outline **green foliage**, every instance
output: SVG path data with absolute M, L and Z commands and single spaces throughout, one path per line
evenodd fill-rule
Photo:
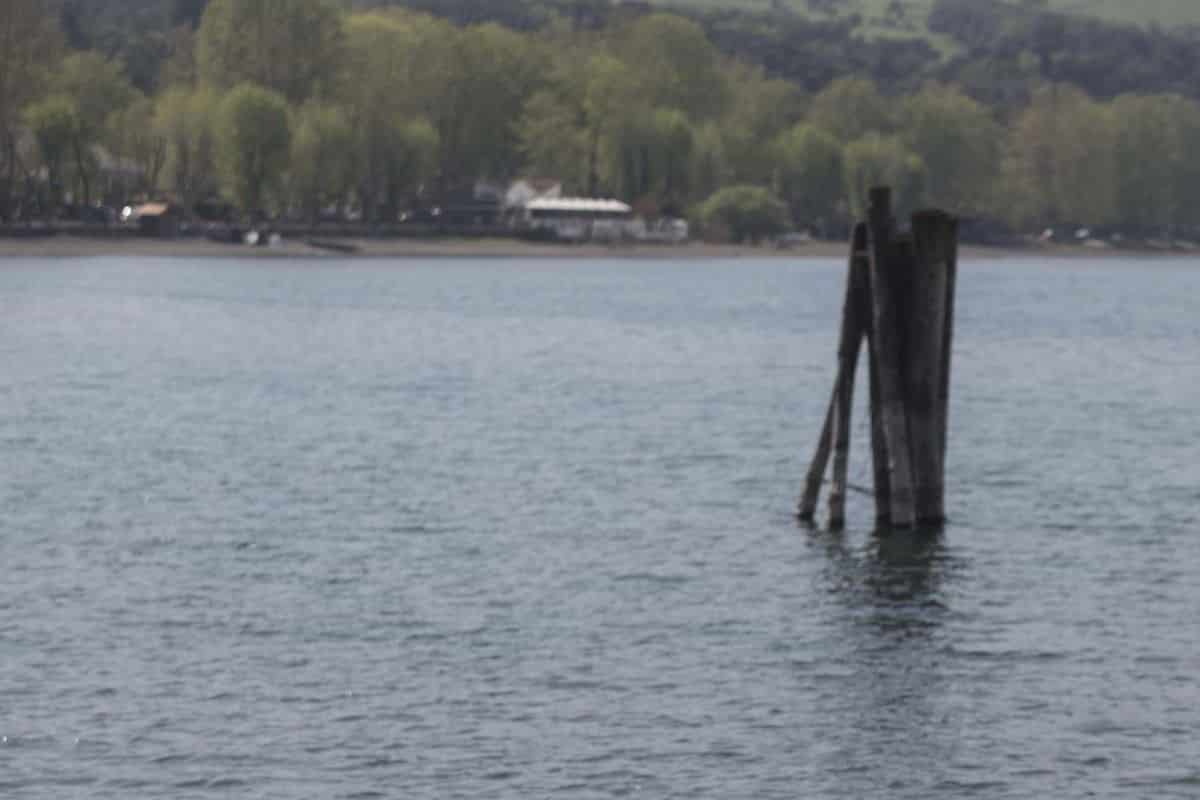
M 867 79 L 855 77 L 847 77 L 836 80 L 813 98 L 808 118 L 811 123 L 823 129 L 840 141 L 847 142 L 874 133 L 887 133 L 893 128 L 892 114 L 889 102 L 882 97 L 874 83 Z
M 138 96 L 118 64 L 94 52 L 70 54 L 62 63 L 50 83 L 53 94 L 70 106 L 74 119 L 69 147 L 73 162 L 74 174 L 80 190 L 78 199 L 85 204 L 91 204 L 98 163 L 94 147 L 101 143 L 109 117 L 124 110 Z
M 461 33 L 447 23 L 422 15 L 394 13 L 374 13 L 350 16 L 347 25 L 348 54 L 341 95 L 355 136 L 355 172 L 359 198 L 367 220 L 395 219 L 404 196 L 416 194 L 423 185 L 438 177 L 438 156 L 443 143 L 430 120 L 438 113 L 467 115 L 471 108 L 452 108 L 447 86 L 454 78 L 447 71 Z M 460 151 L 470 145 L 457 141 Z
M 126 107 L 112 113 L 107 119 L 104 139 L 113 155 L 136 169 L 138 177 L 126 181 L 120 188 L 120 195 L 139 194 L 144 195 L 152 193 L 157 185 L 167 157 L 167 138 L 155 123 L 156 106 L 150 99 L 138 93 L 134 100 Z
M 439 90 L 429 115 L 440 139 L 440 176 L 444 189 L 461 186 L 479 177 L 509 178 L 520 168 L 518 119 L 526 99 L 544 85 L 547 67 L 543 52 L 526 38 L 508 29 L 489 24 L 454 31 L 439 62 Z
M 718 54 L 700 26 L 694 22 L 671 14 L 652 14 L 640 18 L 618 37 L 616 54 L 631 70 L 636 79 L 631 87 L 633 95 L 650 107 L 676 109 L 695 121 L 719 116 L 726 108 L 732 94 L 720 69 Z
M 57 64 L 62 46 L 62 38 L 53 23 L 52 17 L 42 0 L 3 0 L 0 4 L 0 221 L 10 217 L 16 188 L 25 172 L 19 152 L 20 130 L 23 108 L 41 98 L 52 68 Z
M 979 214 L 988 210 L 994 194 L 1003 133 L 987 109 L 955 88 L 931 84 L 902 102 L 900 114 L 901 138 L 909 149 L 923 162 L 926 171 L 925 202 L 967 214 Z
M 837 220 L 842 213 L 842 200 L 845 184 L 845 168 L 843 148 L 830 134 L 810 124 L 801 124 L 784 133 L 774 141 L 770 150 L 777 165 L 776 182 L 780 196 L 788 202 L 796 225 L 814 225 L 819 229 Z
M 49 172 L 59 189 L 85 201 L 107 184 L 118 194 L 170 192 L 187 206 L 222 191 L 252 214 L 275 208 L 315 212 L 355 197 L 368 221 L 390 220 L 406 205 L 436 204 L 481 178 L 508 179 L 522 173 L 560 179 L 569 193 L 620 197 L 648 213 L 677 213 L 729 188 L 773 187 L 796 224 L 836 231 L 862 212 L 868 187 L 887 182 L 897 191 L 901 214 L 924 202 L 1030 229 L 1057 223 L 1126 225 L 1150 232 L 1200 226 L 1200 112 L 1200 51 L 1188 34 L 1137 31 L 1050 12 L 1062 4 L 1009 3 L 998 0 L 922 0 L 899 13 L 880 0 L 797 3 L 765 15 L 705 10 L 685 17 L 569 0 L 361 0 L 210 0 L 191 0 L 126 0 L 127 15 L 83 14 L 83 4 L 5 0 L 0 5 L 0 217 L 5 217 L 24 178 Z M 942 37 L 935 52 L 920 40 L 925 9 Z M 58 19 L 76 49 L 64 59 Z M 385 6 L 429 9 L 435 16 Z M 1047 74 L 1069 82 L 1043 84 Z M 88 9 L 113 8 L 97 0 Z
M 771 182 L 775 170 L 775 154 L 763 144 L 771 141 L 803 117 L 801 94 L 795 84 L 767 78 L 763 70 L 738 63 L 731 63 L 724 67 L 725 81 L 733 90 L 733 98 L 729 108 L 719 121 L 730 182 L 764 184 Z
M 199 30 L 196 55 L 200 79 L 218 88 L 227 89 L 244 82 L 255 83 L 280 93 L 292 103 L 300 103 L 327 90 L 342 60 L 344 40 L 341 11 L 331 0 L 210 0 Z
M 1028 108 L 1020 115 L 1012 131 L 1008 167 L 1014 173 L 1007 182 L 1015 205 L 1010 214 L 1014 222 L 1039 225 L 1064 223 L 1096 225 L 1113 222 L 1115 213 L 1115 138 L 1110 109 L 1074 88 L 1055 85 L 1038 90 Z
M 192 90 L 177 88 L 169 91 L 159 97 L 153 123 L 155 129 L 163 139 L 166 148 L 164 173 L 167 177 L 166 184 L 176 195 L 187 209 L 193 209 L 197 202 L 217 191 L 216 172 L 216 140 L 215 119 L 220 105 L 216 93 L 209 89 Z
M 851 211 L 855 218 L 863 219 L 867 214 L 869 189 L 878 186 L 892 187 L 897 218 L 905 218 L 923 202 L 923 193 L 927 178 L 926 166 L 918 156 L 906 147 L 899 138 L 872 132 L 849 144 L 845 150 L 845 169 L 846 191 Z
M 653 207 L 671 213 L 678 213 L 688 195 L 690 179 L 689 161 L 694 143 L 694 132 L 686 116 L 679 110 L 643 108 L 622 116 L 620 122 L 607 134 L 602 155 L 602 176 L 618 195 L 637 201 L 644 207 Z
M 318 219 L 321 209 L 328 205 L 341 203 L 346 197 L 355 180 L 354 168 L 355 134 L 342 109 L 313 101 L 307 104 L 297 112 L 293 125 L 290 174 L 293 196 L 314 224 Z
M 393 127 L 388 130 L 386 146 L 377 153 L 378 159 L 374 170 L 361 176 L 360 195 L 365 209 L 372 210 L 368 217 L 372 220 L 395 220 L 404 197 L 416 195 L 425 183 L 437 176 L 439 156 L 439 140 L 436 130 L 430 122 L 422 118 L 405 121 L 397 118 L 393 120 Z
M 589 187 L 590 137 L 581 123 L 580 109 L 564 101 L 554 90 L 542 90 L 533 94 L 526 103 L 522 114 L 517 123 L 517 135 L 526 170 L 535 175 L 557 176 L 573 194 L 586 193 Z
M 718 231 L 725 232 L 734 243 L 752 242 L 756 243 L 784 232 L 788 229 L 786 205 L 766 188 L 748 185 L 736 185 L 721 189 L 699 206 L 698 213 L 705 230 L 711 234 Z
M 1173 115 L 1174 107 L 1169 98 L 1122 96 L 1111 105 L 1111 121 L 1113 126 L 1114 196 L 1116 217 L 1136 227 L 1149 228 L 1174 218 L 1175 171 L 1188 157 L 1179 149 Z M 1155 153 L 1159 156 L 1152 160 L 1144 159 L 1146 153 Z
M 219 164 L 235 199 L 244 214 L 252 218 L 264 212 L 269 195 L 277 186 L 288 164 L 291 133 L 287 101 L 281 94 L 252 84 L 242 84 L 231 90 L 220 105 L 217 138 Z
M 51 95 L 28 107 L 24 114 L 24 121 L 37 142 L 43 161 L 47 168 L 51 190 L 56 194 L 61 185 L 63 167 L 71 153 L 73 144 L 78 137 L 79 119 L 76 105 L 72 99 L 64 95 Z

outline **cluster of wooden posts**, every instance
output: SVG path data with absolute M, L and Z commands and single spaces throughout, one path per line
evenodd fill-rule
M 876 524 L 880 529 L 940 526 L 945 520 L 944 481 L 957 256 L 958 219 L 942 211 L 922 211 L 912 216 L 910 231 L 900 231 L 893 216 L 891 191 L 885 187 L 871 190 L 868 219 L 854 228 L 839 346 L 837 375 L 828 412 L 799 506 L 800 519 L 814 521 L 819 495 L 831 454 L 833 467 L 828 504 L 830 529 L 844 528 L 851 416 L 856 367 L 863 342 L 867 341 Z

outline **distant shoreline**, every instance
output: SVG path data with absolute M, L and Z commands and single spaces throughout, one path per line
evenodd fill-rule
M 533 243 L 510 239 L 335 239 L 336 244 L 353 249 L 352 253 L 315 247 L 299 239 L 288 240 L 275 247 L 256 247 L 220 243 L 199 238 L 166 239 L 93 237 L 82 235 L 62 235 L 50 237 L 18 238 L 0 237 L 0 259 L 39 258 L 153 257 L 164 258 L 320 258 L 338 260 L 367 258 L 386 259 L 462 258 L 655 259 L 669 260 L 846 258 L 849 244 L 835 241 L 815 241 L 784 249 L 766 245 L 761 246 L 694 243 L 679 245 L 637 244 L 620 245 Z M 1055 245 L 1031 245 L 1023 247 L 991 247 L 964 246 L 959 257 L 967 260 L 1029 259 L 1034 258 L 1073 259 L 1138 258 L 1200 258 L 1200 252 L 1104 248 Z

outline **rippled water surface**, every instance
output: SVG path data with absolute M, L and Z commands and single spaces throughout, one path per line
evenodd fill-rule
M 1078 798 L 1200 797 L 1200 262 L 967 263 L 961 271 L 948 496 L 953 521 L 939 540 L 872 536 L 869 498 L 853 497 L 844 536 L 799 528 L 790 516 L 831 388 L 844 266 L 831 262 L 94 260 L 0 261 L 0 796 L 7 798 Z M 856 426 L 851 478 L 869 484 L 864 422 Z

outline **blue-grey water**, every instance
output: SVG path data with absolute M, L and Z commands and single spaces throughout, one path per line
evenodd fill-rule
M 844 269 L 837 261 L 283 261 L 89 259 L 0 261 L 0 796 L 7 798 L 933 798 L 1197 798 L 1200 776 L 1200 262 L 967 262 L 961 270 L 948 479 L 951 522 L 940 539 L 872 535 L 870 498 L 853 496 L 845 535 L 802 529 L 790 517 L 831 389 Z M 850 473 L 857 483 L 870 483 L 861 409 Z

